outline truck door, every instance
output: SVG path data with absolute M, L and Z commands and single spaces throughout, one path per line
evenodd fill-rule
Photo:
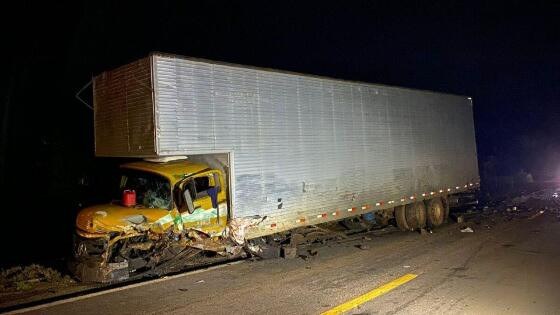
M 195 176 L 186 183 L 185 187 L 189 189 L 193 200 L 194 210 L 192 213 L 183 213 L 182 216 L 185 228 L 188 227 L 200 229 L 210 234 L 221 234 L 227 223 L 227 203 L 225 191 L 219 171 L 208 171 Z

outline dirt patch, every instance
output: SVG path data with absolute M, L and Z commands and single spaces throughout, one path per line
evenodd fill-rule
M 27 291 L 32 290 L 43 284 L 47 283 L 51 286 L 56 287 L 62 287 L 74 284 L 74 280 L 68 276 L 64 276 L 59 272 L 53 269 L 36 264 L 32 264 L 25 267 L 18 266 L 0 271 L 0 290 L 2 293 L 18 291 Z

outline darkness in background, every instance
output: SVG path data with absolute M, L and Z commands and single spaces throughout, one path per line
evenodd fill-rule
M 0 112 L 0 187 L 2 216 L 0 234 L 3 249 L 0 266 L 46 260 L 62 256 L 69 248 L 76 211 L 82 206 L 108 200 L 107 178 L 122 160 L 118 159 L 94 158 L 92 112 L 74 98 L 74 94 L 95 74 L 145 56 L 153 50 L 236 63 L 356 80 L 473 96 L 477 140 L 481 175 L 511 175 L 522 169 L 533 173 L 538 180 L 560 175 L 559 88 L 560 77 L 559 4 L 543 2 L 495 1 L 453 3 L 446 1 L 425 3 L 389 1 L 342 2 L 331 4 L 321 1 L 303 5 L 299 2 L 255 3 L 242 5 L 228 1 L 207 1 L 196 6 L 186 2 L 145 3 L 137 1 L 92 1 L 67 3 L 51 2 L 34 3 L 23 2 L 16 7 L 2 10 L 3 50 L 7 52 L 1 77 L 2 105 Z M 84 96 L 92 102 L 89 89 Z

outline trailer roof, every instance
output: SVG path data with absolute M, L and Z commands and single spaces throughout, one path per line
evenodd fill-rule
M 297 72 L 264 67 L 260 67 L 226 62 L 211 60 L 202 58 L 192 57 L 169 53 L 155 51 L 150 53 L 149 57 L 156 55 L 166 57 L 175 58 L 218 65 L 229 66 L 238 68 L 249 69 L 271 72 L 289 74 L 299 76 L 333 80 L 343 82 L 350 82 L 381 87 L 414 91 L 430 93 L 444 95 L 448 95 L 468 98 L 470 101 L 472 98 L 466 95 L 456 94 L 451 93 L 405 87 L 390 85 L 354 80 L 342 79 L 324 76 Z

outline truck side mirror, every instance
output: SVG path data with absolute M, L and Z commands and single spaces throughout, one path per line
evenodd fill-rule
M 183 193 L 183 196 L 184 204 L 187 208 L 188 213 L 192 214 L 194 211 L 195 210 L 190 191 L 189 189 L 185 189 Z

